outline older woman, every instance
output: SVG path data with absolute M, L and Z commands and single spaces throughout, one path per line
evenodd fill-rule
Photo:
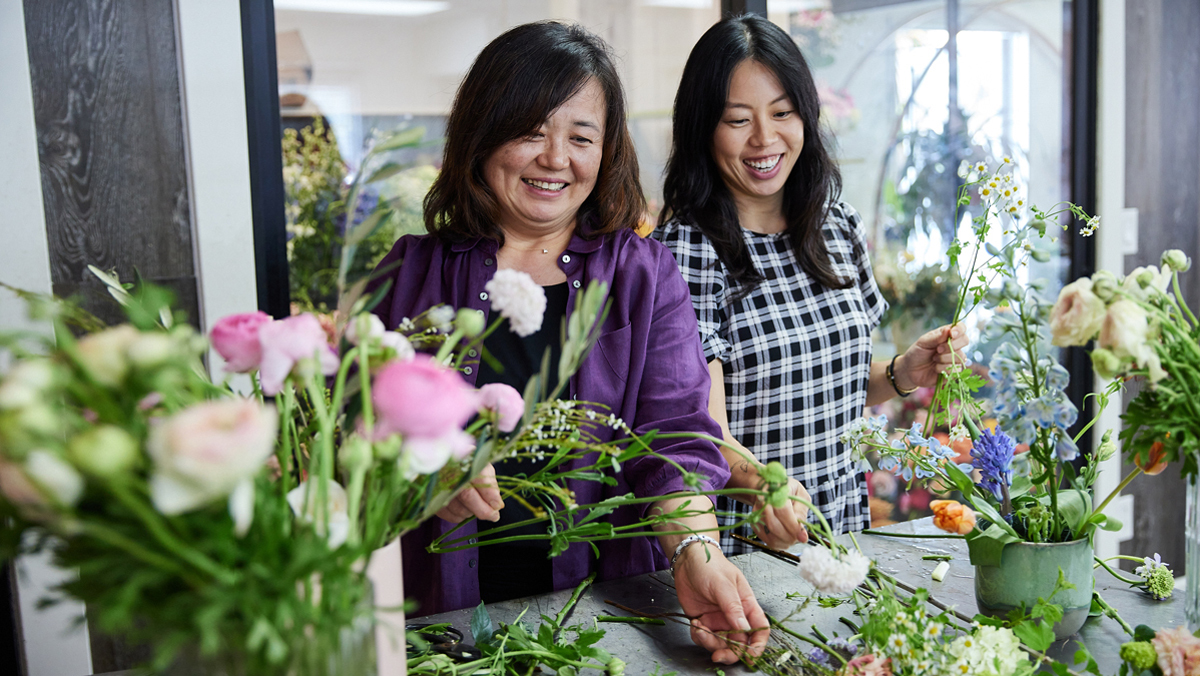
M 504 381 L 520 386 L 535 372 L 545 348 L 558 349 L 560 320 L 571 312 L 578 292 L 594 279 L 609 283 L 612 305 L 596 347 L 567 385 L 564 396 L 606 405 L 636 432 L 654 430 L 721 434 L 707 410 L 709 383 L 687 288 L 669 252 L 656 241 L 640 239 L 633 230 L 644 208 L 619 80 L 605 43 L 579 27 L 547 22 L 519 26 L 498 37 L 480 53 L 459 89 L 448 121 L 443 169 L 424 202 L 428 235 L 403 237 L 379 266 L 387 270 L 399 262 L 392 289 L 376 309 L 390 327 L 439 303 L 489 312 L 485 285 L 499 269 L 523 270 L 546 289 L 547 307 L 541 331 L 524 339 L 501 327 L 484 345 L 504 366 L 501 372 L 476 359 L 465 364 L 464 375 L 472 383 Z M 732 662 L 747 643 L 756 655 L 767 641 L 766 619 L 740 571 L 714 547 L 688 546 L 698 540 L 674 534 L 602 542 L 597 559 L 583 543 L 550 560 L 546 548 L 495 545 L 436 557 L 424 551 L 429 540 L 472 515 L 481 524 L 521 520 L 519 504 L 504 505 L 494 482 L 483 480 L 462 492 L 440 515 L 404 541 L 405 590 L 417 597 L 424 614 L 574 586 L 593 570 L 606 580 L 663 569 L 682 543 L 673 567 L 680 604 L 694 620 L 692 639 L 713 653 L 714 661 Z M 580 503 L 591 503 L 615 495 L 662 496 L 653 509 L 671 510 L 684 500 L 672 495 L 687 490 L 677 470 L 650 457 L 625 463 L 615 485 L 570 481 Z M 688 470 L 709 476 L 707 488 L 722 488 L 729 472 L 714 443 L 700 439 L 658 441 L 653 446 Z M 715 536 L 716 519 L 711 513 L 690 518 L 683 524 L 695 532 Z M 627 507 L 609 517 L 618 525 L 636 520 L 638 513 Z M 497 471 L 530 472 L 528 464 L 508 469 L 501 464 Z M 473 534 L 476 524 L 466 524 L 460 534 Z
M 705 32 L 688 58 L 675 102 L 672 152 L 666 170 L 662 224 L 654 233 L 674 254 L 690 287 L 713 388 L 708 405 L 726 440 L 753 453 L 726 452 L 733 472 L 728 488 L 756 487 L 761 463 L 779 461 L 792 472 L 792 494 L 811 497 L 837 531 L 858 530 L 870 525 L 865 481 L 840 438 L 849 424 L 869 406 L 932 384 L 967 343 L 961 328 L 944 327 L 925 334 L 904 354 L 889 361 L 872 361 L 871 333 L 886 307 L 873 278 L 860 216 L 839 198 L 841 180 L 818 126 L 819 100 L 811 72 L 792 38 L 765 18 L 747 15 L 725 19 Z M 783 547 L 805 539 L 802 510 L 767 508 L 755 531 L 772 546 Z M 758 501 L 749 497 L 718 508 L 748 512 Z M 729 539 L 734 552 L 743 545 Z

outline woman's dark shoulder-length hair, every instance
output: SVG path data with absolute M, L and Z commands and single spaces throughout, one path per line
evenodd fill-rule
M 446 241 L 462 241 L 484 236 L 503 243 L 503 235 L 498 226 L 499 210 L 496 198 L 484 180 L 483 169 L 488 158 L 504 144 L 533 133 L 559 107 L 594 78 L 605 95 L 606 113 L 601 165 L 594 190 L 581 206 L 575 223 L 589 222 L 589 235 L 596 236 L 636 226 L 645 210 L 645 199 L 640 186 L 636 153 L 627 129 L 624 93 L 607 44 L 580 26 L 546 21 L 516 26 L 495 39 L 480 52 L 458 90 L 448 119 L 442 170 L 424 199 L 424 217 L 428 231 Z
M 788 237 L 802 269 L 827 288 L 847 288 L 855 280 L 838 278 L 831 266 L 822 228 L 829 211 L 829 202 L 840 196 L 841 176 L 826 147 L 828 142 L 819 125 L 819 101 L 814 79 L 803 56 L 790 36 L 765 18 L 750 14 L 724 19 L 709 29 L 699 40 L 687 60 L 674 105 L 672 150 L 665 169 L 664 202 L 660 224 L 675 218 L 693 223 L 709 238 L 724 265 L 737 299 L 746 296 L 764 277 L 754 267 L 739 224 L 736 205 L 711 154 L 714 135 L 724 111 L 733 72 L 741 62 L 751 58 L 773 72 L 801 118 L 805 134 L 803 149 L 785 184 L 783 201 Z

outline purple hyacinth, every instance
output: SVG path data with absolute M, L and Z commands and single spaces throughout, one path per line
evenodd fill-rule
M 997 427 L 997 431 L 983 430 L 971 451 L 973 467 L 981 472 L 980 485 L 991 492 L 998 501 L 1004 501 L 1007 486 L 1011 486 L 1013 475 L 1012 464 L 1014 455 L 1015 441 Z

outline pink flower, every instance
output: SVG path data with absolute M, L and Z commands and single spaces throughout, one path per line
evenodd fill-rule
M 427 355 L 418 355 L 411 360 L 391 362 L 380 370 L 372 387 L 372 398 L 378 418 L 376 432 L 380 438 L 397 432 L 408 438 L 432 440 L 445 438 L 449 433 L 459 430 L 479 408 L 479 394 L 463 381 L 457 372 L 440 365 Z
M 873 654 L 866 654 L 854 658 L 849 661 L 845 672 L 847 676 L 892 676 L 892 672 L 890 668 L 890 658 L 886 658 L 880 659 Z
M 269 323 L 261 327 L 259 331 L 262 353 L 260 376 L 263 392 L 268 395 L 278 394 L 283 389 L 283 382 L 297 364 L 318 358 L 321 374 L 331 375 L 338 371 L 339 361 L 336 354 L 327 342 L 327 335 L 319 320 L 311 314 L 302 314 Z
M 262 357 L 262 350 L 259 334 L 261 328 L 273 320 L 270 316 L 261 311 L 252 313 L 236 314 L 225 317 L 218 321 L 211 332 L 211 339 L 214 348 L 226 362 L 225 368 L 227 372 L 247 373 L 259 368 Z
M 1092 292 L 1092 281 L 1088 278 L 1082 278 L 1063 287 L 1051 313 L 1050 324 L 1053 344 L 1059 346 L 1084 345 L 1100 331 L 1105 318 L 1106 307 L 1104 302 Z
M 170 515 L 186 512 L 218 499 L 227 497 L 242 483 L 251 480 L 274 450 L 278 420 L 273 406 L 264 407 L 252 400 L 224 400 L 197 404 L 174 415 L 152 428 L 146 449 L 154 464 L 150 484 L 152 501 L 160 512 Z
M 483 386 L 479 391 L 481 399 L 481 407 L 495 412 L 498 417 L 497 427 L 503 432 L 510 432 L 514 430 L 524 414 L 525 406 L 522 396 L 512 387 L 502 383 L 491 383 Z
M 1192 635 L 1185 626 L 1180 626 L 1173 629 L 1160 630 L 1151 641 L 1158 655 L 1157 663 L 1164 676 L 1195 676 L 1200 675 L 1200 639 Z

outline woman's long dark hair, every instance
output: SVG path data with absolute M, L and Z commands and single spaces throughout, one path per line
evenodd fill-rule
M 753 264 L 741 230 L 736 204 L 712 156 L 714 134 L 725 109 L 732 73 L 740 63 L 750 58 L 772 71 L 804 123 L 804 147 L 783 188 L 783 206 L 788 238 L 802 269 L 827 288 L 848 288 L 855 280 L 838 278 L 831 265 L 822 230 L 831 201 L 841 194 L 841 174 L 827 151 L 819 121 L 819 99 L 811 70 L 791 37 L 765 18 L 749 14 L 721 20 L 702 36 L 688 57 L 674 105 L 672 150 L 665 170 L 664 201 L 660 224 L 675 218 L 693 223 L 709 238 L 726 270 L 736 300 L 748 294 L 764 278 Z
M 623 89 L 606 43 L 580 26 L 544 21 L 514 27 L 488 44 L 476 59 L 459 88 L 448 119 L 442 169 L 424 200 L 424 214 L 427 231 L 447 241 L 462 241 L 483 236 L 503 243 L 497 199 L 483 178 L 483 165 L 500 146 L 536 131 L 555 110 L 594 79 L 604 92 L 606 111 L 601 165 L 594 190 L 580 207 L 576 223 L 590 222 L 590 236 L 636 227 L 646 207 L 639 179 L 637 157 L 627 127 Z

